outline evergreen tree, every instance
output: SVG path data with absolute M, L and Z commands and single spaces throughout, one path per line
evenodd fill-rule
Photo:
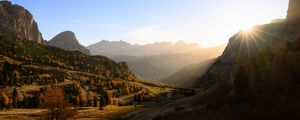
M 17 104 L 18 100 L 17 102 L 18 95 L 18 91 L 15 87 L 13 90 L 12 96 L 13 94 L 13 107 L 16 108 L 17 108 Z
M 142 102 L 142 98 L 140 94 L 138 94 L 137 97 L 137 101 L 138 103 Z
M 97 102 L 98 104 L 97 96 L 94 96 L 93 101 L 94 105 L 92 106 L 97 107 L 98 107 L 98 106 Z
M 107 103 L 106 95 L 102 94 L 101 93 L 100 102 L 99 109 L 102 110 L 103 110 L 103 109 Z M 104 91 L 104 93 L 105 93 L 105 92 Z

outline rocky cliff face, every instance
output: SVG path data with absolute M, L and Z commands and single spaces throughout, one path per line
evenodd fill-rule
M 289 23 L 291 24 L 295 24 L 300 25 L 300 0 L 290 0 L 289 3 L 288 11 L 287 16 L 287 18 L 286 18 Z
M 31 40 L 35 41 L 38 43 L 42 43 L 43 39 L 41 34 L 39 31 L 38 26 L 30 12 L 24 8 L 18 5 L 13 5 L 11 2 L 7 1 L 0 1 L 0 32 L 3 33 L 12 35 L 22 39 Z
M 65 31 L 60 33 L 50 40 L 47 44 L 52 46 L 61 48 L 72 51 L 79 51 L 86 54 L 90 54 L 89 50 L 88 50 L 83 46 L 79 43 L 74 33 L 70 31 Z
M 274 54 L 284 46 L 287 41 L 293 41 L 300 37 L 300 0 L 290 0 L 288 12 L 287 17 L 285 21 L 271 23 L 254 27 L 251 32 L 245 32 L 241 31 L 230 38 L 230 39 L 223 53 L 218 59 L 208 70 L 205 75 L 201 77 L 195 87 L 204 87 L 215 82 L 219 80 L 233 80 L 234 73 L 237 62 L 241 60 L 245 60 L 250 59 L 254 56 L 256 56 L 263 51 L 265 51 L 269 54 Z

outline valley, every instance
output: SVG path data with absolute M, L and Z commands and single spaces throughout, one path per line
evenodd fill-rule
M 260 1 L 217 1 L 189 1 L 183 2 L 167 0 L 158 4 L 156 1 L 144 1 L 123 3 L 119 1 L 115 3 L 108 1 L 89 1 L 89 3 L 74 0 L 71 4 L 65 1 L 54 2 L 44 1 L 50 6 L 45 6 L 38 1 L 29 4 L 21 0 L 0 0 L 0 120 L 164 120 L 299 120 L 300 96 L 300 0 L 287 0 L 287 12 L 284 18 L 275 18 L 270 16 L 283 9 L 282 1 L 273 1 L 276 6 Z M 220 40 L 230 32 L 234 33 L 225 43 Z M 259 5 L 269 5 L 268 8 L 282 8 L 279 10 L 267 10 Z M 242 11 L 251 5 L 251 11 Z M 235 31 L 237 25 L 243 24 L 244 28 L 238 25 L 239 31 Z M 253 12 L 258 8 L 262 14 Z M 245 22 L 252 19 L 254 24 Z M 263 19 L 270 21 L 262 23 Z M 206 37 L 208 40 L 199 40 Z M 105 37 L 112 39 L 106 41 Z M 198 16 L 194 13 L 202 13 Z M 114 40 L 122 38 L 126 40 Z M 151 9 L 145 6 L 152 6 Z M 207 9 L 211 7 L 215 10 Z M 259 17 L 255 19 L 257 13 Z

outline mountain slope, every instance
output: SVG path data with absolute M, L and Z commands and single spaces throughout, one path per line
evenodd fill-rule
M 18 5 L 14 5 L 9 1 L 0 1 L 0 32 L 3 33 L 9 34 L 17 37 L 23 39 L 35 41 L 38 43 L 42 43 L 43 41 L 42 35 L 41 34 L 38 28 L 38 26 L 36 22 L 30 12 L 24 8 Z
M 127 64 L 124 62 L 117 63 L 110 59 L 106 57 L 102 56 L 89 56 L 80 52 L 76 51 L 66 51 L 66 50 L 41 44 L 37 44 L 37 43 L 24 40 L 19 42 L 13 37 L 4 34 L 0 34 L 0 54 L 7 56 L 19 61 L 23 61 L 26 64 L 46 65 L 60 68 L 70 70 L 85 72 L 99 75 L 105 77 L 114 77 L 124 79 L 129 77 L 134 78 L 134 76 L 128 68 Z
M 65 31 L 60 33 L 54 37 L 49 41 L 46 43 L 49 45 L 57 47 L 68 50 L 73 51 L 79 51 L 86 54 L 90 54 L 89 50 L 87 49 L 79 43 L 74 33 L 70 31 Z
M 285 39 L 284 31 L 288 28 L 285 21 L 283 22 L 279 22 L 262 25 L 257 26 L 253 28 L 252 32 L 247 32 L 241 31 L 230 38 L 229 42 L 226 47 L 223 53 L 217 60 L 210 68 L 207 72 L 198 82 L 194 87 L 201 87 L 206 86 L 206 84 L 214 83 L 217 80 L 223 79 L 224 80 L 233 80 L 234 72 L 234 67 L 238 61 L 256 56 L 262 51 L 265 51 L 264 55 L 266 60 L 271 56 L 277 51 L 281 49 L 278 49 L 285 43 L 284 39 Z
M 191 64 L 187 66 L 186 66 L 178 71 L 172 74 L 166 78 L 163 79 L 162 82 L 172 85 L 176 86 L 177 87 L 185 88 L 189 88 L 193 86 L 197 81 L 207 70 L 211 65 L 211 64 L 215 62 L 216 59 L 210 59 L 212 60 L 207 60 L 197 64 Z

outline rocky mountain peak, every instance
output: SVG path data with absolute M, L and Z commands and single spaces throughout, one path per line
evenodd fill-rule
M 3 33 L 12 35 L 22 39 L 30 40 L 35 41 L 38 43 L 42 43 L 43 41 L 43 39 L 41 34 L 39 31 L 38 26 L 31 13 L 23 7 L 18 5 L 13 4 L 9 1 L 0 1 L 0 32 Z
M 48 42 L 48 44 L 52 46 L 61 48 L 72 51 L 79 51 L 86 54 L 90 54 L 89 50 L 88 50 L 78 42 L 78 39 L 76 37 L 74 32 L 70 31 L 66 31 L 62 32 L 57 35 Z
M 65 31 L 60 33 L 50 40 L 50 42 L 66 42 L 66 41 L 70 42 L 79 43 L 76 37 L 74 32 L 70 31 Z

